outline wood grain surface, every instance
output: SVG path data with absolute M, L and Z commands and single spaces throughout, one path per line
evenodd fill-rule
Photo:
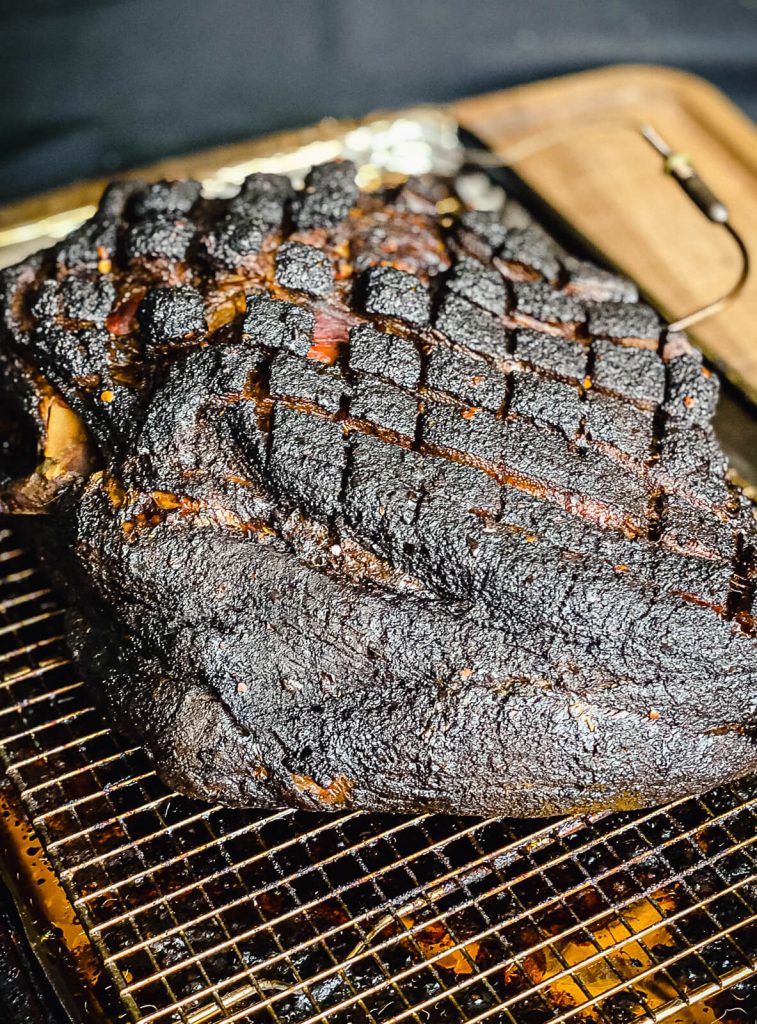
M 740 260 L 734 243 L 722 228 L 710 224 L 662 170 L 662 161 L 639 135 L 638 125 L 649 122 L 678 150 L 688 153 L 704 178 L 729 206 L 732 222 L 744 238 L 754 258 L 755 269 L 741 297 L 725 310 L 692 329 L 692 335 L 712 360 L 753 399 L 757 401 L 757 128 L 716 89 L 695 76 L 663 67 L 615 66 L 459 101 L 452 109 L 461 124 L 508 160 L 518 157 L 512 168 L 591 244 L 637 282 L 646 295 L 670 318 L 680 317 L 729 289 L 739 273 Z

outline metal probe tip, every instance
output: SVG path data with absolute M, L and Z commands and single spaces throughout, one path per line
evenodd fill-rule
M 672 148 L 661 136 L 653 126 L 646 124 L 640 127 L 641 134 L 662 157 L 667 158 L 673 154 Z

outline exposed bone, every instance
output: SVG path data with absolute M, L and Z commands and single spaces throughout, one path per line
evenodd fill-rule
M 9 484 L 0 495 L 0 513 L 19 515 L 46 515 L 65 490 L 88 475 L 92 465 L 92 456 L 85 427 L 80 418 L 47 383 L 38 382 L 40 394 L 39 409 L 40 420 L 43 425 L 40 445 L 42 460 L 32 473 Z

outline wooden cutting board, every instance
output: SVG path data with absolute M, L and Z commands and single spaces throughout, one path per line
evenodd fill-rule
M 740 298 L 719 314 L 692 329 L 692 336 L 708 355 L 753 401 L 757 401 L 757 129 L 724 95 L 702 79 L 671 69 L 647 66 L 615 66 L 458 101 L 451 109 L 459 122 L 493 150 L 506 156 L 524 150 L 523 140 L 551 142 L 512 165 L 520 177 L 606 258 L 635 280 L 647 296 L 670 318 L 677 318 L 726 292 L 739 274 L 740 260 L 734 243 L 722 229 L 709 223 L 662 171 L 662 161 L 631 127 L 650 122 L 675 149 L 688 153 L 706 181 L 729 206 L 732 222 L 747 242 L 756 267 Z

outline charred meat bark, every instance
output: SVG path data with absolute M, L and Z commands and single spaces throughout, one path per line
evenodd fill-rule
M 184 792 L 234 805 L 540 815 L 588 809 L 637 807 L 697 792 L 757 768 L 757 649 L 755 645 L 755 524 L 751 506 L 730 480 L 710 423 L 718 384 L 683 336 L 669 336 L 629 283 L 561 253 L 540 229 L 507 229 L 496 216 L 463 210 L 450 186 L 436 179 L 360 194 L 348 162 L 315 167 L 299 192 L 277 175 L 252 175 L 232 200 L 205 200 L 195 182 L 113 185 L 94 218 L 52 249 L 3 274 L 0 355 L 5 384 L 30 434 L 37 437 L 42 460 L 3 485 L 3 511 L 27 514 L 51 569 L 70 597 L 70 641 L 84 673 L 119 727 L 146 745 L 163 777 Z

